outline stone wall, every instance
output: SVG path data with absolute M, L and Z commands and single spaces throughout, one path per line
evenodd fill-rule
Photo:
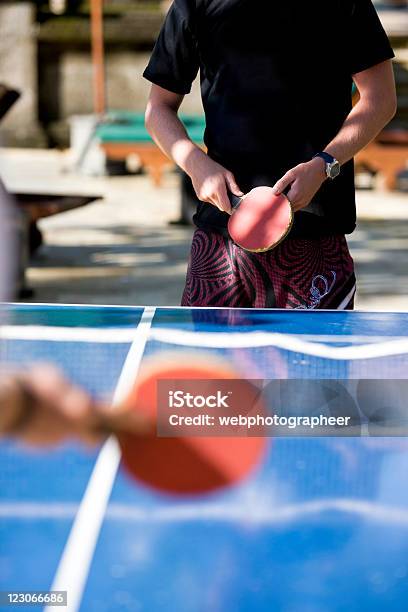
M 112 51 L 107 54 L 106 61 L 106 82 L 108 107 L 112 109 L 126 109 L 144 112 L 150 85 L 142 76 L 143 71 L 149 59 L 149 53 L 143 52 L 119 51 Z M 60 118 L 65 119 L 74 114 L 86 114 L 92 112 L 92 68 L 90 61 L 89 54 L 85 52 L 66 52 L 61 59 Z M 183 111 L 195 113 L 202 112 L 198 80 L 194 85 L 191 95 L 185 97 L 183 105 Z
M 0 144 L 7 145 L 16 145 L 23 144 L 27 146 L 40 144 L 44 142 L 43 134 L 38 125 L 37 72 L 37 47 L 35 21 L 35 9 L 33 3 L 27 2 L 1 2 L 0 7 L 0 81 L 7 85 L 20 91 L 21 97 L 0 124 Z
M 85 16 L 66 19 L 51 19 L 40 26 L 35 21 L 35 3 L 23 0 L 18 2 L 0 2 L 0 81 L 21 91 L 22 96 L 0 125 L 0 144 L 10 145 L 45 146 L 44 132 L 39 126 L 40 121 L 51 137 L 50 143 L 67 144 L 67 119 L 72 115 L 92 113 L 92 68 L 89 41 L 89 18 Z M 105 21 L 106 55 L 106 78 L 108 109 L 126 109 L 143 112 L 150 86 L 141 76 L 148 59 L 150 50 L 164 15 L 157 10 L 143 13 L 127 12 L 119 19 L 106 16 Z M 402 36 L 394 28 L 408 19 L 408 11 L 383 11 L 381 15 L 387 30 L 391 36 L 396 35 L 397 57 L 402 63 L 408 62 L 406 33 Z M 198 82 L 195 82 L 192 94 L 186 97 L 183 106 L 184 112 L 201 113 L 202 109 Z M 401 104 L 405 105 L 406 92 L 401 89 L 403 84 L 399 84 Z

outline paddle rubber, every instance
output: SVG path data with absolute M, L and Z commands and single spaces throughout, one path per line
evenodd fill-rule
M 293 223 L 293 214 L 289 200 L 284 194 L 275 195 L 269 186 L 255 188 L 238 201 L 234 195 L 231 199 L 233 211 L 228 223 L 229 234 L 235 243 L 246 250 L 253 252 L 265 252 L 277 246 L 288 235 Z
M 139 374 L 137 382 L 128 399 L 127 404 L 147 416 L 152 424 L 151 434 L 140 437 L 125 433 L 117 436 L 121 447 L 123 465 L 130 475 L 149 486 L 164 492 L 176 494 L 198 494 L 207 493 L 236 483 L 248 476 L 261 460 L 266 446 L 265 437 L 184 437 L 174 438 L 158 437 L 156 433 L 157 415 L 157 380 L 205 380 L 236 379 L 237 375 L 228 364 L 211 356 L 211 361 L 205 358 L 198 359 L 195 355 L 185 356 L 180 361 L 180 356 L 171 353 L 145 364 Z M 243 392 L 245 397 L 245 386 Z

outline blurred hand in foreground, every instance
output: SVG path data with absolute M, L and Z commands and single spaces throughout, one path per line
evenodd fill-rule
M 75 438 L 88 444 L 97 444 L 112 432 L 127 431 L 136 435 L 143 435 L 150 431 L 149 424 L 135 411 L 126 406 L 114 407 L 96 402 L 85 391 L 69 382 L 55 367 L 47 365 L 36 365 L 24 373 L 0 375 L 0 435 L 16 438 L 31 445 L 45 446 L 57 444 L 68 438 Z

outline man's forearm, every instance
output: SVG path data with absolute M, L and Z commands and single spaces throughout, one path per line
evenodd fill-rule
M 324 150 L 343 164 L 351 159 L 379 133 L 395 114 L 396 106 L 395 86 L 390 62 L 385 62 L 353 76 L 360 93 L 360 100 L 350 112 L 337 134 Z M 275 193 L 283 193 L 290 185 L 290 191 L 286 192 L 295 212 L 307 206 L 326 179 L 325 162 L 319 157 L 315 157 L 307 162 L 299 164 L 294 168 L 289 169 L 274 185 Z
M 205 154 L 197 145 L 192 142 L 187 133 L 183 124 L 179 118 L 176 110 L 164 105 L 157 105 L 153 107 L 148 107 L 146 114 L 146 126 L 151 136 L 164 153 L 170 157 L 184 171 L 189 174 L 196 158 Z
M 360 100 L 351 111 L 337 135 L 328 145 L 324 150 L 334 157 L 342 164 L 352 159 L 355 155 L 378 135 L 378 134 L 392 118 L 395 114 L 395 110 L 390 104 L 378 105 L 374 101 Z
M 168 91 L 153 84 L 146 110 L 145 119 L 146 127 L 154 140 L 164 153 L 174 160 L 177 165 L 188 174 L 198 199 L 214 206 L 223 212 L 231 214 L 231 206 L 228 191 L 240 198 L 243 194 L 236 181 L 234 176 L 229 170 L 210 158 L 203 150 L 191 141 L 177 113 L 183 99 L 182 95 Z

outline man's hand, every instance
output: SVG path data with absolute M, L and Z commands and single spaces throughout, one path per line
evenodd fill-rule
M 326 179 L 324 159 L 319 158 L 314 158 L 308 162 L 302 163 L 288 171 L 279 181 L 277 181 L 273 188 L 277 195 L 283 192 L 285 192 L 292 206 L 294 212 L 301 210 L 307 206 Z M 284 191 L 290 186 L 289 192 Z
M 188 162 L 188 173 L 192 181 L 194 189 L 199 200 L 214 205 L 222 211 L 231 214 L 231 206 L 227 191 L 237 196 L 243 196 L 243 193 L 237 184 L 234 175 L 222 166 L 210 158 L 202 150 L 196 150 Z

